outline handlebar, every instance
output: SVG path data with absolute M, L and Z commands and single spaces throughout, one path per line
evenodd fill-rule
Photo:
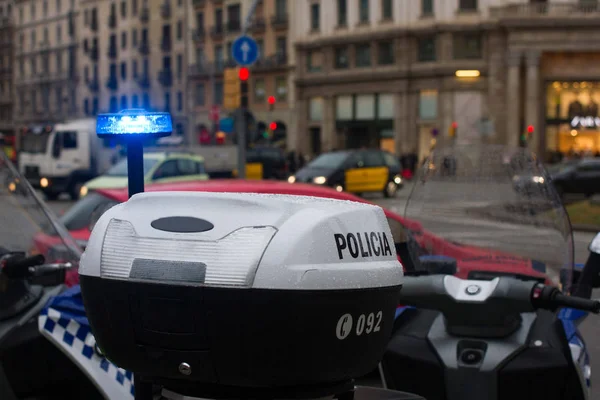
M 27 278 L 30 274 L 29 268 L 38 266 L 44 264 L 45 258 L 43 255 L 37 255 L 29 257 L 13 255 L 3 259 L 0 264 L 2 273 L 8 277 L 14 279 Z
M 560 292 L 557 288 L 546 286 L 538 283 L 533 289 L 531 297 L 532 304 L 537 308 L 546 309 L 552 311 L 562 307 L 566 307 L 599 314 L 600 312 L 600 301 L 573 296 L 567 296 Z
M 68 269 L 74 266 L 70 263 L 54 263 L 44 264 L 45 258 L 43 255 L 38 255 L 27 257 L 20 253 L 7 254 L 3 259 L 0 260 L 0 274 L 12 279 L 23 279 L 40 276 L 57 272 L 58 271 Z

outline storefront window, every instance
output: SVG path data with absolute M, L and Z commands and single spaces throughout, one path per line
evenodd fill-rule
M 600 154 L 600 118 L 598 106 L 600 102 L 600 82 L 552 82 L 547 84 L 546 91 L 546 127 L 545 138 L 547 161 L 552 162 L 558 161 L 565 157 L 595 156 Z
M 353 116 L 353 100 L 352 96 L 340 96 L 336 98 L 336 120 L 340 121 L 343 120 L 352 120 Z
M 375 95 L 356 95 L 356 120 L 371 120 L 375 119 Z
M 319 97 L 315 97 L 317 98 L 311 98 L 309 102 L 309 120 L 312 121 L 317 122 L 322 121 L 323 117 L 323 98 Z
M 419 118 L 423 120 L 429 120 L 437 118 L 437 96 L 438 94 L 436 90 L 424 90 L 420 92 L 419 113 Z

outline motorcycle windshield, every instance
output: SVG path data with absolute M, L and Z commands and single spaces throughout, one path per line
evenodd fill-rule
M 76 266 L 81 255 L 81 249 L 65 228 L 47 207 L 41 198 L 24 178 L 19 173 L 16 168 L 4 154 L 0 152 L 0 227 L 0 253 L 11 252 L 24 252 L 28 254 L 44 254 L 47 263 L 63 263 L 70 262 Z
M 571 290 L 573 261 L 573 242 L 570 221 L 545 169 L 534 154 L 526 149 L 498 145 L 464 146 L 457 145 L 434 149 L 417 173 L 416 182 L 405 206 L 405 218 L 420 222 L 408 230 L 408 248 L 415 269 L 428 273 L 447 273 L 466 279 L 488 280 L 500 276 L 510 276 L 521 279 L 534 279 Z

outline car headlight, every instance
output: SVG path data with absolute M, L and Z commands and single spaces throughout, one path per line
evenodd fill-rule
M 86 186 L 82 186 L 80 189 L 80 197 L 83 197 L 87 195 L 89 191 L 87 187 Z
M 532 176 L 532 181 L 536 183 L 543 184 L 545 181 L 544 177 L 540 176 L 534 176 L 533 178 Z
M 398 185 L 402 184 L 402 178 L 400 176 L 396 175 L 394 178 L 394 183 L 396 183 Z
M 43 188 L 45 188 L 49 186 L 49 180 L 46 178 L 44 177 L 40 179 L 40 186 Z
M 292 175 L 293 176 L 288 177 L 288 183 L 295 183 L 296 181 L 296 177 Z
M 322 176 L 318 176 L 318 177 L 313 178 L 313 183 L 318 184 L 325 184 L 326 182 L 326 177 Z

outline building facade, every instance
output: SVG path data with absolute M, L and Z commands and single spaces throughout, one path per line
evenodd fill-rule
M 18 0 L 14 2 L 13 19 L 15 26 L 15 36 L 14 43 L 15 49 L 13 73 L 15 85 L 15 119 L 18 125 L 22 126 L 60 121 L 68 116 L 77 114 L 78 100 L 77 86 L 80 78 L 77 69 L 77 16 L 75 0 L 50 1 L 46 0 Z
M 565 153 L 574 148 L 600 150 L 595 132 L 598 96 L 597 90 L 599 46 L 593 26 L 600 21 L 600 9 L 595 1 L 527 1 L 427 0 L 404 2 L 388 0 L 308 0 L 295 2 L 295 13 L 307 18 L 298 18 L 296 51 L 297 135 L 290 146 L 306 153 L 314 153 L 342 147 L 379 146 L 400 154 L 412 153 L 424 157 L 429 151 L 433 142 L 445 137 L 455 127 L 456 141 L 475 142 L 482 141 L 517 144 L 528 127 L 534 132 L 528 143 L 535 150 L 548 156 L 557 151 Z M 572 122 L 574 116 L 585 117 Z
M 233 110 L 223 109 L 224 87 L 223 78 L 225 69 L 235 66 L 231 54 L 232 42 L 240 35 L 252 1 L 228 0 L 192 0 L 194 9 L 190 23 L 193 44 L 190 49 L 192 62 L 189 68 L 190 86 L 190 114 L 194 124 L 197 139 L 201 130 L 213 131 L 218 128 L 213 124 L 216 110 L 220 118 L 228 116 Z M 252 112 L 259 131 L 267 128 L 274 121 L 282 136 L 287 136 L 296 126 L 294 110 L 294 62 L 293 39 L 290 35 L 296 22 L 289 16 L 295 0 L 261 0 L 257 5 L 247 33 L 257 41 L 260 55 L 259 59 L 251 68 L 249 83 L 249 107 Z M 271 111 L 267 100 L 271 96 L 276 98 Z
M 13 9 L 13 0 L 1 0 L 0 3 L 0 134 L 5 135 L 14 135 L 14 112 L 13 103 L 14 93 L 13 70 L 13 59 L 14 49 L 13 45 L 14 35 L 14 27 L 12 19 Z
M 187 52 L 187 42 L 188 38 L 186 22 L 189 2 L 182 0 L 80 0 L 79 8 L 81 29 L 79 54 L 81 60 L 79 68 L 82 76 L 80 103 L 83 115 L 94 116 L 99 112 L 114 112 L 126 108 L 144 108 L 148 110 L 171 112 L 174 126 L 174 134 L 185 137 L 188 126 L 188 116 L 186 112 Z

